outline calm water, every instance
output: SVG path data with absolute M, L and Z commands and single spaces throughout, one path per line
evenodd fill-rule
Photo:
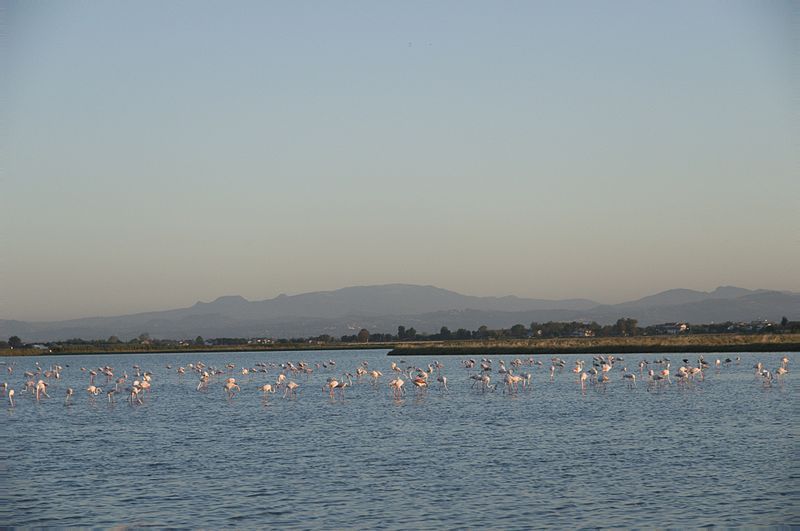
M 709 526 L 800 525 L 798 361 L 792 354 L 784 384 L 765 387 L 750 368 L 758 359 L 774 370 L 782 354 L 741 354 L 741 363 L 706 371 L 706 380 L 685 388 L 674 383 L 655 393 L 643 382 L 628 390 L 617 367 L 626 365 L 638 375 L 637 361 L 659 355 L 628 355 L 613 371 L 611 384 L 581 390 L 570 370 L 575 359 L 591 360 L 591 356 L 562 356 L 568 367 L 550 383 L 547 356 L 543 367 L 523 368 L 534 373 L 532 390 L 512 395 L 471 390 L 460 358 L 441 358 L 451 391 L 445 395 L 433 386 L 424 396 L 409 388 L 404 400 L 393 400 L 386 383 L 392 377 L 386 351 L 175 354 L 6 358 L 0 361 L 15 364 L 14 373 L 0 376 L 17 391 L 17 406 L 9 409 L 4 398 L 0 418 L 0 526 L 130 526 L 352 528 L 698 527 Z M 109 404 L 104 393 L 93 400 L 87 396 L 88 374 L 79 370 L 107 364 L 132 376 L 134 363 L 153 373 L 152 389 L 143 406 L 129 406 L 122 392 L 116 404 Z M 276 378 L 277 370 L 242 377 L 240 369 L 257 363 L 320 362 L 336 359 L 336 368 L 297 378 L 301 391 L 296 401 L 273 394 L 265 404 L 257 387 Z M 197 374 L 177 375 L 175 368 L 200 360 L 218 368 L 234 362 L 242 393 L 227 401 L 220 377 L 204 392 L 197 392 Z M 366 380 L 333 401 L 320 389 L 327 377 L 354 371 L 362 359 L 385 374 L 378 389 Z M 65 367 L 60 380 L 50 380 L 49 398 L 39 403 L 23 391 L 24 371 L 33 369 L 37 360 L 45 369 L 55 362 Z M 67 386 L 77 389 L 71 405 L 63 403 Z M 673 372 L 684 355 L 671 354 Z M 408 359 L 425 366 L 433 359 Z

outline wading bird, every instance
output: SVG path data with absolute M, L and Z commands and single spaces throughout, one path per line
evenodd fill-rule
M 292 397 L 296 397 L 296 391 L 299 386 L 300 385 L 295 382 L 290 380 L 286 384 L 286 388 L 284 394 L 284 398 L 288 396 L 287 395 Z

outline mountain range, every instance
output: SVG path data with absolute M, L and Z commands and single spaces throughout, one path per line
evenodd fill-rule
M 389 284 L 373 286 L 360 286 L 252 301 L 239 296 L 223 296 L 211 302 L 199 302 L 187 308 L 109 317 L 97 317 L 45 322 L 0 320 L 0 337 L 19 336 L 25 341 L 53 341 L 73 338 L 100 339 L 115 335 L 125 341 L 146 332 L 157 338 L 232 337 L 304 337 L 328 334 L 335 337 L 357 333 L 362 327 L 374 332 L 396 332 L 398 325 L 413 327 L 420 332 L 437 332 L 442 327 L 475 329 L 482 325 L 492 328 L 509 327 L 518 323 L 557 321 L 595 321 L 601 324 L 609 324 L 624 316 L 638 319 L 641 325 L 680 321 L 699 323 L 763 320 L 779 321 L 784 315 L 792 320 L 800 319 L 800 294 L 785 291 L 755 290 L 726 286 L 708 292 L 685 289 L 674 289 L 620 304 L 606 305 L 587 299 L 546 300 L 512 296 L 498 297 L 470 296 L 432 286 Z

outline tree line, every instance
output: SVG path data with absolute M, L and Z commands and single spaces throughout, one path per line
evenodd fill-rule
M 420 333 L 414 327 L 398 326 L 396 333 L 372 333 L 363 327 L 358 333 L 336 337 L 326 334 L 310 337 L 268 338 L 225 337 L 206 339 L 199 335 L 193 339 L 154 339 L 146 332 L 134 338 L 124 342 L 115 334 L 104 340 L 100 339 L 85 340 L 80 338 L 36 344 L 26 343 L 18 336 L 12 336 L 6 341 L 0 341 L 0 349 L 40 348 L 44 347 L 54 350 L 76 350 L 92 348 L 107 350 L 142 350 L 245 346 L 250 345 L 257 347 L 274 345 L 281 346 L 305 344 L 368 343 L 387 343 L 408 341 L 491 340 L 512 339 L 584 337 L 619 337 L 652 336 L 671 334 L 705 334 L 800 333 L 800 321 L 791 321 L 785 317 L 778 323 L 763 321 L 747 323 L 728 322 L 704 324 L 670 323 L 640 327 L 636 319 L 622 318 L 611 325 L 601 325 L 595 322 L 534 322 L 529 325 L 516 324 L 508 328 L 491 329 L 484 324 L 473 331 L 462 327 L 454 331 L 443 325 L 437 333 Z

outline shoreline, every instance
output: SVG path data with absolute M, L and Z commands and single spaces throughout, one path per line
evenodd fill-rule
M 170 354 L 248 352 L 325 351 L 354 350 L 389 350 L 386 356 L 443 356 L 466 355 L 474 356 L 493 355 L 598 354 L 631 353 L 648 353 L 775 352 L 800 352 L 800 334 L 765 334 L 757 335 L 720 334 L 712 335 L 612 337 L 604 338 L 574 338 L 441 341 L 319 344 L 244 345 L 216 346 L 193 346 L 177 348 L 131 348 L 107 349 L 90 347 L 52 351 L 37 349 L 0 350 L 0 357 L 37 356 L 144 354 Z
M 320 351 L 355 350 L 389 350 L 395 347 L 394 343 L 349 343 L 345 344 L 315 345 L 305 344 L 290 344 L 277 346 L 249 345 L 215 346 L 171 348 L 122 348 L 113 350 L 98 348 L 76 349 L 53 351 L 48 351 L 40 349 L 26 349 L 4 350 L 0 351 L 0 357 L 37 356 L 90 355 L 97 355 L 138 354 L 201 353 L 250 352 Z
M 583 354 L 645 353 L 684 353 L 739 352 L 800 352 L 800 334 L 721 335 L 673 336 L 650 336 L 607 338 L 560 338 L 527 340 L 463 341 L 438 342 L 423 344 L 405 343 L 397 346 L 389 352 L 388 357 L 432 355 L 440 356 L 465 355 L 477 356 L 488 355 L 504 355 Z

